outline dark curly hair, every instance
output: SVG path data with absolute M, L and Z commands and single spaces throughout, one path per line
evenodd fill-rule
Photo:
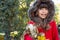
M 36 0 L 33 4 L 29 9 L 28 11 L 28 15 L 32 21 L 33 21 L 41 27 L 45 29 L 49 29 L 50 27 L 48 25 L 51 20 L 52 20 L 55 13 L 54 2 L 51 0 Z M 40 8 L 47 8 L 49 12 L 46 18 L 44 19 L 38 17 L 37 12 L 38 9 L 42 9 Z

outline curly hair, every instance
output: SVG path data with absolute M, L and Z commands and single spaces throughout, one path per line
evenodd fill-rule
M 45 29 L 49 29 L 50 27 L 48 25 L 51 20 L 52 20 L 55 13 L 55 11 L 54 2 L 51 0 L 36 0 L 33 4 L 28 10 L 28 15 L 32 21 L 36 22 L 36 24 L 37 24 L 41 27 Z M 44 19 L 38 17 L 37 12 L 38 9 L 42 9 L 40 8 L 47 8 L 49 12 L 46 18 Z

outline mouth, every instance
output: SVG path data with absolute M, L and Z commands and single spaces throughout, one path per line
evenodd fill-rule
M 40 14 L 43 16 L 47 16 L 47 14 Z

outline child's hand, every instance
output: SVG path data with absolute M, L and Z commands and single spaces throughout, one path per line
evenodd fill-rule
M 47 39 L 45 40 L 49 40 L 51 39 Z

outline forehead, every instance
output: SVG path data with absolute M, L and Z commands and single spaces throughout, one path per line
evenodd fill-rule
M 39 8 L 38 10 L 44 9 L 49 10 L 46 8 Z

